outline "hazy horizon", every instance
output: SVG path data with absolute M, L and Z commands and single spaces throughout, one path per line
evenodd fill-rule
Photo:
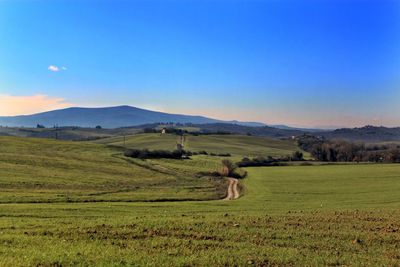
M 201 114 L 189 113 L 169 112 L 164 110 L 160 110 L 154 109 L 147 107 L 142 107 L 127 105 L 118 105 L 116 106 L 70 106 L 62 107 L 58 109 L 53 109 L 45 110 L 37 112 L 20 114 L 12 115 L 0 115 L 0 117 L 28 116 L 58 110 L 62 110 L 72 108 L 86 108 L 90 109 L 103 108 L 114 108 L 124 106 L 126 106 L 153 111 L 179 115 L 184 115 L 203 116 L 208 118 L 213 119 L 224 121 L 233 121 L 255 123 L 263 123 L 270 126 L 287 126 L 297 128 L 307 128 L 331 130 L 335 129 L 344 128 L 354 128 L 368 126 L 385 127 L 384 125 L 372 124 L 356 125 L 352 126 L 336 125 L 311 125 L 313 126 L 290 124 L 286 124 L 282 123 L 276 124 L 266 122 L 256 121 L 242 120 L 238 120 L 234 118 L 220 118 L 213 116 L 209 116 Z M 400 127 L 400 126 L 393 126 L 396 127 Z M 386 126 L 389 127 L 391 126 Z
M 321 128 L 356 127 L 367 125 L 400 126 L 400 1 L 348 1 L 330 0 L 318 2 L 309 0 L 259 1 L 95 1 L 6 1 L 0 2 L 0 116 L 24 115 L 68 107 L 98 107 L 128 105 L 163 112 L 204 116 L 224 120 L 251 121 L 300 127 Z

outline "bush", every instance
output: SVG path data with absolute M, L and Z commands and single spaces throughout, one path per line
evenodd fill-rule
M 143 133 L 158 133 L 159 131 L 153 128 L 144 128 L 143 131 Z
M 309 162 L 304 162 L 300 163 L 300 166 L 312 166 L 313 164 Z
M 290 160 L 290 158 L 288 157 L 276 158 L 276 159 L 269 156 L 267 158 L 258 156 L 260 157 L 258 157 L 251 159 L 247 158 L 249 157 L 245 157 L 239 162 L 235 164 L 239 167 L 249 167 L 268 166 L 284 166 L 289 165 L 286 162 Z
M 297 151 L 293 153 L 291 157 L 291 161 L 302 161 L 304 160 L 303 153 L 299 151 Z
M 193 152 L 193 155 L 205 155 L 214 156 L 225 157 L 229 157 L 232 155 L 229 153 L 215 153 L 213 152 L 209 153 L 205 151 L 200 151 L 198 152 Z M 194 154 L 195 153 L 197 154 Z
M 212 177 L 222 177 L 220 173 L 221 172 L 213 171 L 211 172 L 198 172 L 197 175 L 199 177 L 209 176 Z
M 135 149 L 127 149 L 126 151 L 125 149 L 124 155 L 128 157 L 137 158 L 138 158 L 142 151 L 143 150 Z
M 239 179 L 245 178 L 247 175 L 247 171 L 244 170 L 239 168 L 237 168 L 231 173 L 230 177 L 236 178 Z
M 223 166 L 221 171 L 221 175 L 224 176 L 231 176 L 234 172 L 237 167 L 234 163 L 227 159 L 223 159 L 221 162 Z
M 137 149 L 127 149 L 124 153 L 125 156 L 134 158 L 145 159 L 153 159 L 164 158 L 177 159 L 181 159 L 185 154 L 186 156 L 185 151 L 181 150 L 168 151 L 166 150 L 155 150 L 151 151 L 147 149 L 141 149 L 143 150 Z

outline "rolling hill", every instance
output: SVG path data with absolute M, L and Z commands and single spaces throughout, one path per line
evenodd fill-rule
M 206 151 L 210 153 L 228 153 L 239 157 L 246 156 L 273 156 L 278 157 L 290 155 L 294 152 L 299 149 L 294 141 L 290 140 L 281 140 L 258 136 L 234 135 L 202 135 L 198 136 L 190 135 L 186 135 L 184 144 L 186 149 L 193 152 Z M 126 136 L 125 141 L 123 137 L 119 136 L 95 140 L 93 143 L 116 146 L 124 146 L 128 148 L 151 149 L 157 149 L 172 150 L 176 148 L 177 136 L 173 134 L 166 134 L 162 135 L 154 133 L 149 134 L 137 134 Z
M 221 198 L 218 181 L 189 175 L 194 171 L 213 168 L 213 157 L 199 155 L 187 160 L 125 160 L 117 148 L 96 144 L 25 138 L 1 137 L 0 142 L 0 229 L 0 266 L 233 266 L 399 266 L 400 204 L 398 193 L 400 189 L 400 164 L 363 164 L 296 166 L 246 168 L 248 176 L 240 182 L 242 197 L 233 201 L 211 200 Z M 200 136 L 208 139 L 203 145 L 210 145 L 212 136 Z M 168 201 L 173 200 L 206 200 L 211 201 Z M 144 144 L 143 140 L 135 141 Z
M 393 128 L 372 126 L 368 125 L 363 127 L 357 128 L 343 128 L 330 131 L 315 133 L 313 134 L 322 136 L 328 139 L 342 139 L 350 141 L 376 142 L 387 141 L 400 141 L 400 127 L 395 127 Z
M 224 196 L 225 188 L 222 180 L 200 179 L 194 175 L 199 168 L 189 173 L 179 172 L 166 167 L 149 166 L 148 164 L 123 157 L 121 149 L 100 144 L 31 138 L 5 137 L 0 137 L 0 203 L 6 203 L 15 202 L 34 203 L 113 201 L 140 201 L 183 200 L 202 200 L 217 199 Z M 216 191 L 220 185 L 224 188 L 220 191 Z M 178 161 L 181 165 L 184 161 Z M 220 162 L 216 162 L 217 167 Z
M 104 128 L 114 128 L 132 126 L 153 123 L 166 123 L 170 122 L 179 123 L 195 123 L 202 124 L 207 123 L 226 122 L 220 120 L 199 116 L 172 114 L 154 111 L 128 106 L 117 106 L 115 107 L 93 108 L 85 108 L 75 107 L 51 111 L 29 115 L 0 117 L 0 125 L 11 127 L 34 127 L 39 124 L 49 127 L 53 127 L 54 125 L 63 126 L 93 127 L 100 125 Z M 261 126 L 265 124 L 254 122 L 240 122 L 234 121 L 234 123 L 251 126 Z

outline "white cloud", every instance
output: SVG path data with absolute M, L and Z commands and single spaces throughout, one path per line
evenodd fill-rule
M 66 71 L 67 69 L 65 66 L 59 67 L 55 65 L 50 65 L 48 68 L 48 70 L 53 72 Z
M 16 96 L 10 95 L 0 94 L 0 116 L 7 116 L 20 115 L 31 114 L 40 112 L 69 107 L 73 106 L 73 104 L 66 102 L 65 99 L 57 97 L 52 97 L 44 95 L 20 96 Z
M 61 70 L 56 66 L 54 65 L 51 65 L 48 67 L 48 71 L 49 70 L 53 72 L 57 72 Z

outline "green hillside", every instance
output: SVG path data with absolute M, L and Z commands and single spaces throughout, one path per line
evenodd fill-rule
M 44 139 L 5 137 L 0 137 L 0 202 L 54 202 L 77 201 L 124 201 L 175 199 L 210 199 L 222 197 L 217 190 L 223 181 L 217 181 L 206 179 L 201 179 L 161 167 L 152 167 L 148 163 L 122 157 L 122 150 L 92 143 L 59 141 Z
M 163 266 L 340 266 L 400 266 L 399 242 L 400 238 L 400 164 L 349 164 L 247 168 L 248 176 L 240 182 L 241 197 L 235 201 L 212 200 L 224 197 L 227 187 L 225 180 L 198 176 L 197 172 L 217 170 L 221 167 L 221 157 L 198 155 L 186 160 L 137 160 L 123 157 L 121 148 L 107 144 L 118 145 L 119 140 L 102 139 L 103 144 L 84 142 L 69 142 L 29 138 L 0 137 L 0 266 L 111 266 L 130 266 L 134 265 Z M 190 136 L 186 140 L 186 147 L 208 150 L 218 147 L 224 152 L 234 153 L 232 159 L 239 158 L 246 153 L 277 153 L 283 155 L 296 147 L 291 142 L 244 136 Z M 129 146 L 158 148 L 161 144 L 174 146 L 176 135 L 145 135 L 128 136 Z M 192 200 L 188 201 L 171 201 L 167 200 Z
M 0 137 L 0 180 L 1 188 L 0 202 L 47 202 L 118 201 L 169 200 L 191 199 L 195 200 L 214 199 L 223 197 L 225 193 L 221 188 L 226 183 L 222 180 L 196 177 L 199 172 L 219 171 L 221 167 L 221 158 L 203 155 L 195 156 L 188 160 L 137 160 L 124 157 L 122 149 L 115 146 L 123 145 L 121 137 L 101 139 L 94 142 L 75 142 L 28 138 Z M 205 150 L 210 153 L 230 153 L 234 155 L 231 160 L 235 161 L 246 155 L 288 155 L 297 149 L 292 142 L 259 137 L 228 135 L 208 135 L 206 136 L 188 136 L 185 140 L 186 148 L 195 151 Z M 177 135 L 139 134 L 126 137 L 126 143 L 127 147 L 174 150 L 177 140 Z
M 240 135 L 185 135 L 185 149 L 196 152 L 204 150 L 210 153 L 228 153 L 239 156 L 285 156 L 291 154 L 298 149 L 294 141 L 288 140 L 282 140 L 263 137 Z M 179 136 L 171 134 L 164 134 L 162 135 L 157 133 L 155 134 L 141 134 L 126 136 L 125 139 L 125 146 L 129 148 L 165 149 L 172 150 L 176 148 L 176 144 Z M 97 143 L 118 146 L 124 146 L 124 137 L 112 137 L 93 141 Z

